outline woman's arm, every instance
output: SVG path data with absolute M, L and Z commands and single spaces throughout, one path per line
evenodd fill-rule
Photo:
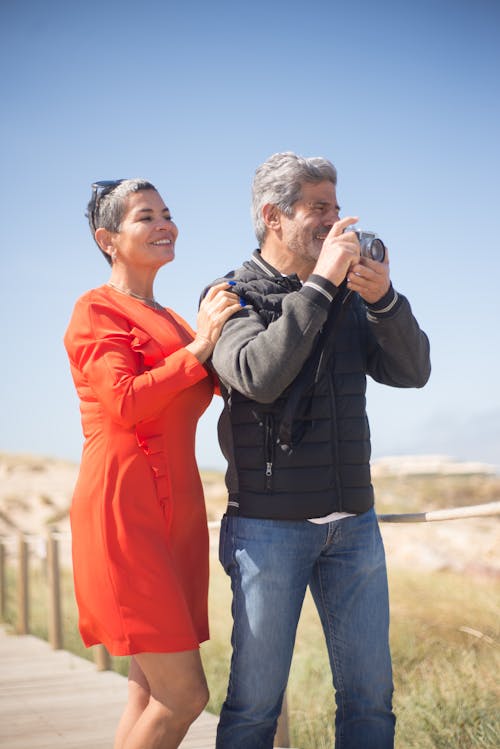
M 137 341 L 128 321 L 119 311 L 104 304 L 83 299 L 77 303 L 64 340 L 71 364 L 85 379 L 97 399 L 113 419 L 125 427 L 132 427 L 138 422 L 156 417 L 177 394 L 206 377 L 208 372 L 203 365 L 189 349 L 183 346 L 164 358 L 158 345 L 155 352 L 149 351 L 148 369 L 144 372 L 144 357 L 141 351 L 141 342 Z M 144 351 L 147 354 L 147 343 L 143 343 Z

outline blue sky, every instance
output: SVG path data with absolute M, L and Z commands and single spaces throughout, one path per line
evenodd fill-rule
M 288 150 L 331 158 L 339 172 L 338 196 L 345 215 L 360 215 L 360 226 L 377 231 L 389 245 L 393 285 L 410 299 L 417 318 L 431 339 L 433 370 L 430 383 L 421 391 L 401 391 L 370 384 L 368 393 L 374 457 L 410 453 L 438 453 L 500 465 L 499 227 L 500 121 L 500 4 L 495 0 L 459 0 L 312 2 L 171 2 L 2 0 L 0 7 L 0 155 L 2 174 L 0 190 L 3 350 L 0 450 L 30 452 L 78 460 L 82 443 L 77 402 L 61 340 L 76 297 L 107 280 L 109 270 L 91 240 L 83 213 L 95 179 L 142 176 L 153 181 L 170 207 L 180 230 L 175 262 L 159 272 L 155 295 L 194 325 L 199 292 L 208 281 L 243 262 L 256 245 L 250 218 L 250 185 L 256 167 L 274 152 Z M 200 423 L 197 451 L 201 467 L 224 467 L 214 431 L 221 402 L 215 401 Z

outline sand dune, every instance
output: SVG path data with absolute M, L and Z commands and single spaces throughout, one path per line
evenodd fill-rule
M 49 527 L 55 527 L 69 538 L 69 520 L 68 515 L 73 489 L 78 473 L 78 464 L 49 457 L 0 453 L 0 535 L 11 539 L 21 531 L 34 537 L 46 534 Z M 449 569 L 486 574 L 500 575 L 500 517 L 467 519 L 412 525 L 382 524 L 382 531 L 390 564 L 428 569 Z M 459 463 L 442 456 L 393 457 L 374 462 L 374 477 L 380 476 L 431 473 L 455 475 L 474 472 L 486 474 L 494 473 L 489 466 Z M 215 472 L 202 472 L 210 519 L 217 519 L 223 510 L 225 493 L 222 474 Z

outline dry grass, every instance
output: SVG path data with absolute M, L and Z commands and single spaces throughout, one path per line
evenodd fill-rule
M 449 573 L 438 572 L 423 574 L 397 569 L 390 576 L 392 624 L 391 633 L 396 690 L 395 709 L 398 717 L 396 749 L 496 749 L 500 744 L 500 720 L 498 714 L 500 660 L 498 610 L 500 583 Z M 307 595 L 299 627 L 288 691 L 288 705 L 293 745 L 305 749 L 330 749 L 334 739 L 333 722 L 334 700 L 329 666 L 320 623 L 311 596 Z M 224 698 L 230 658 L 229 640 L 231 623 L 228 615 L 230 600 L 229 584 L 220 567 L 214 565 L 211 580 L 211 640 L 201 648 L 211 691 L 210 710 L 217 713 Z
M 500 476 L 485 474 L 479 475 L 423 475 L 401 476 L 375 476 L 373 482 L 377 499 L 377 508 L 379 513 L 402 512 L 417 512 L 479 504 L 500 500 Z

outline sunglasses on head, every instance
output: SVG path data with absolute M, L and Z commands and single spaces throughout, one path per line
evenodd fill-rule
M 102 196 L 109 193 L 125 180 L 123 179 L 116 180 L 105 180 L 93 182 L 91 186 L 92 194 L 90 204 L 91 205 L 90 216 L 93 231 L 95 234 L 96 227 L 95 223 L 96 209 L 99 201 Z

